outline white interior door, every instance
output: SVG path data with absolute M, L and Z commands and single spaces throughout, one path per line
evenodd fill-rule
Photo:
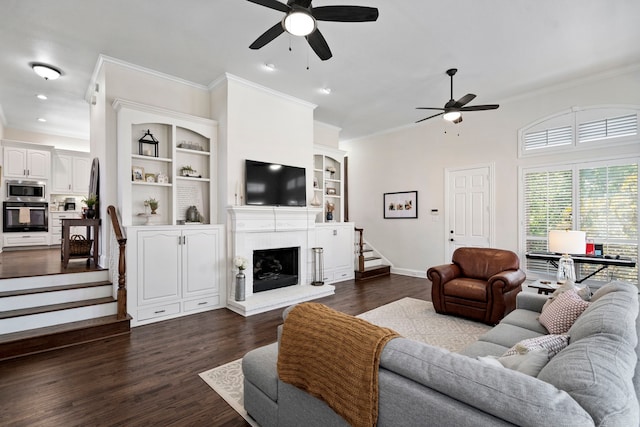
M 490 247 L 492 243 L 493 205 L 493 192 L 492 187 L 493 165 L 465 169 L 447 170 L 446 182 L 448 187 L 445 191 L 448 197 L 448 210 L 446 235 L 447 241 L 445 259 L 450 260 L 453 252 L 456 248 L 464 246 L 479 247 Z

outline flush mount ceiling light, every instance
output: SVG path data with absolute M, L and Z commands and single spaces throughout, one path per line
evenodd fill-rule
M 290 12 L 286 15 L 283 21 L 283 25 L 286 31 L 295 36 L 306 36 L 312 33 L 316 28 L 316 22 L 314 17 L 309 13 L 307 11 L 298 9 Z
M 49 98 L 46 95 L 42 94 L 37 94 L 36 97 L 41 100 L 46 100 Z
M 61 76 L 62 72 L 58 69 L 52 66 L 46 64 L 40 63 L 31 63 L 30 65 L 35 73 L 46 80 L 55 80 Z
M 48 121 L 44 118 L 39 118 L 36 120 L 43 123 Z

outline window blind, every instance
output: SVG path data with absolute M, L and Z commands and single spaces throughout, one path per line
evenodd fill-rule
M 557 128 L 525 133 L 524 138 L 524 150 L 532 150 L 567 145 L 571 145 L 572 143 L 573 134 L 571 125 Z
M 637 114 L 633 114 L 623 116 L 593 121 L 579 124 L 578 129 L 578 142 L 585 142 L 599 140 L 616 137 L 637 135 Z

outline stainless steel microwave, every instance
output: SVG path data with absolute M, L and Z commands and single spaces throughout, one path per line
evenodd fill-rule
M 12 201 L 33 202 L 46 202 L 46 183 L 39 181 L 11 180 L 7 180 L 6 183 L 7 187 L 6 196 L 6 200 Z

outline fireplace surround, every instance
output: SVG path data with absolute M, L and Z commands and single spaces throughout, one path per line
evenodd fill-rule
M 312 286 L 312 249 L 316 244 L 316 233 L 315 218 L 321 212 L 321 208 L 303 207 L 228 206 L 229 219 L 228 236 L 231 243 L 228 258 L 232 259 L 238 255 L 250 261 L 245 272 L 245 301 L 235 301 L 233 289 L 234 283 L 232 279 L 228 285 L 227 308 L 245 316 L 259 313 L 301 302 L 319 298 L 333 294 L 335 287 L 330 285 Z M 297 283 L 289 286 L 256 292 L 254 290 L 254 251 L 264 251 L 277 250 L 283 248 L 298 248 L 298 264 Z M 235 273 L 231 269 L 228 277 L 234 278 Z

